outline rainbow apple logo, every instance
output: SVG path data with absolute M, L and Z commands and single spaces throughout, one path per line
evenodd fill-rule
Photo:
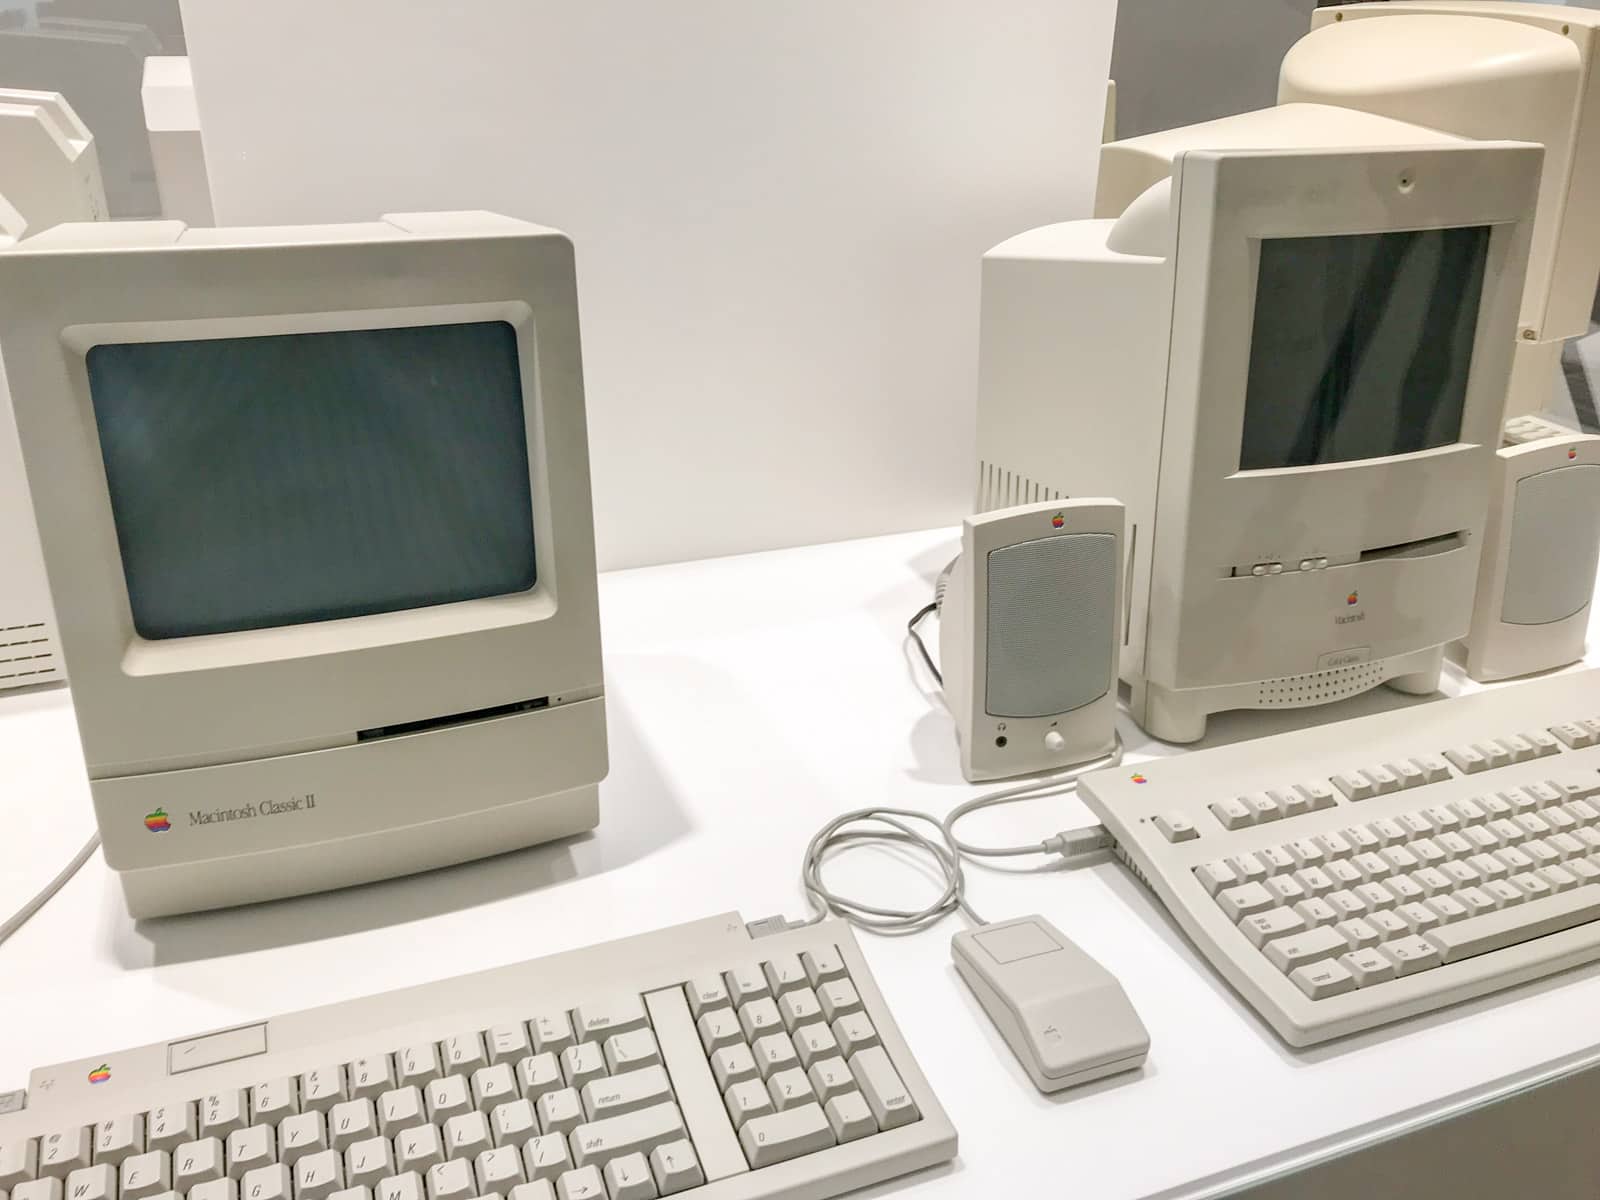
M 1136 784 L 1144 784 L 1148 782 L 1147 777 L 1140 773 L 1133 773 L 1130 778 Z
M 1059 529 L 1063 527 L 1065 523 L 1064 513 L 1058 512 L 1051 518 L 1051 523 L 1054 528 Z
M 163 808 L 159 808 L 144 817 L 144 823 L 147 830 L 156 833 L 165 832 L 171 829 L 171 823 Z
M 1359 601 L 1359 596 L 1358 592 L 1353 590 L 1353 591 L 1349 593 L 1346 599 L 1347 606 L 1355 606 Z
M 1567 457 L 1571 460 L 1577 458 L 1577 452 L 1576 448 L 1569 448 L 1567 452 Z
M 91 1084 L 99 1084 L 108 1081 L 111 1077 L 111 1072 L 107 1064 L 101 1064 L 88 1073 L 88 1079 Z

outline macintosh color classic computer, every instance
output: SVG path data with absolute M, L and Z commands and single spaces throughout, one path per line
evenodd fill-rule
M 591 508 L 573 250 L 560 233 L 487 213 L 433 213 L 338 226 L 188 231 L 180 222 L 63 224 L 0 254 L 0 340 L 107 862 L 118 871 L 135 916 L 214 907 L 349 884 L 495 853 L 594 827 L 607 760 Z
M 1436 691 L 1444 645 L 1466 632 L 1526 261 L 1543 151 L 1536 146 L 1416 136 L 1408 146 L 1363 134 L 1372 117 L 1341 137 L 1366 149 L 1173 149 L 1171 175 L 1152 184 L 1115 220 L 1079 221 L 1032 230 L 995 247 L 984 259 L 979 401 L 980 508 L 1065 494 L 1115 494 L 1128 505 L 1129 547 L 1121 674 L 1131 683 L 1133 718 L 1166 741 L 1196 741 L 1215 710 L 1318 704 L 1383 683 L 1417 693 Z

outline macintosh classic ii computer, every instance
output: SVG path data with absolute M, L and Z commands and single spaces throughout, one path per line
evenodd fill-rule
M 588 460 L 573 250 L 561 233 L 484 212 L 390 215 L 370 224 L 188 231 L 181 222 L 61 225 L 0 256 L 0 340 L 104 847 L 136 917 L 221 906 L 370 880 L 481 856 L 594 827 L 607 763 Z
M 1322 704 L 1385 682 L 1407 692 L 1435 691 L 1445 644 L 1464 634 L 1470 621 L 1492 456 L 1498 443 L 1543 151 L 1534 145 L 1466 141 L 1365 114 L 1307 105 L 1265 111 L 1262 120 L 1301 122 L 1306 149 L 1213 148 L 1203 125 L 1172 133 L 1194 139 L 1168 146 L 1163 171 L 1118 217 L 1045 226 L 1004 242 L 984 257 L 980 361 L 978 506 L 983 510 L 1055 496 L 1116 495 L 1128 506 L 1121 675 L 1132 685 L 1132 716 L 1154 736 L 1182 743 L 1203 737 L 1208 714 L 1227 709 Z M 1256 145 L 1284 145 L 1284 130 L 1258 130 Z

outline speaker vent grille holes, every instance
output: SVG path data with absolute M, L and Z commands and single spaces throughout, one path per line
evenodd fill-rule
M 1321 704 L 1359 694 L 1384 682 L 1390 674 L 1384 661 L 1287 677 L 1261 683 L 1258 687 L 1255 708 L 1293 708 Z

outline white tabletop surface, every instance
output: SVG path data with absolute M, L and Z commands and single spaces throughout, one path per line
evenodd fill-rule
M 412 878 L 250 908 L 136 923 L 125 914 L 115 880 L 99 856 L 0 951 L 0 1089 L 23 1086 L 30 1068 L 513 961 L 735 908 L 748 918 L 805 911 L 796 876 L 804 843 L 820 824 L 843 809 L 884 803 L 940 813 L 978 791 L 961 781 L 951 721 L 906 644 L 903 627 L 958 544 L 950 530 L 610 574 L 601 580 L 612 762 L 598 830 L 586 837 Z M 1494 1088 L 1509 1080 L 1600 1054 L 1600 964 L 1308 1052 L 1287 1049 L 1205 965 L 1146 891 L 1113 862 L 1073 870 L 969 871 L 971 902 L 988 919 L 1042 912 L 1119 977 L 1153 1036 L 1145 1070 L 1047 1098 L 1034 1090 L 950 965 L 949 940 L 961 918 L 910 938 L 860 937 L 866 954 L 911 1046 L 961 1135 L 958 1162 L 877 1188 L 924 1197 L 1035 1195 L 1041 1180 L 1062 1179 L 1081 1200 L 1210 1194 L 1251 1164 L 1295 1155 L 1296 1149 Z M 0 916 L 14 909 L 72 855 L 93 827 L 67 689 L 0 695 Z M 897 904 L 935 894 L 926 872 L 899 854 L 867 848 L 841 857 L 830 876 L 841 886 Z M 978 815 L 963 832 L 974 840 L 1029 840 L 1089 820 L 1076 798 L 1055 797 Z M 1407 699 L 1383 689 L 1315 713 L 1244 713 L 1214 719 L 1207 745 L 1406 704 Z M 1150 742 L 1124 719 L 1131 760 L 1181 751 Z M 1452 668 L 1446 690 L 1471 688 Z

